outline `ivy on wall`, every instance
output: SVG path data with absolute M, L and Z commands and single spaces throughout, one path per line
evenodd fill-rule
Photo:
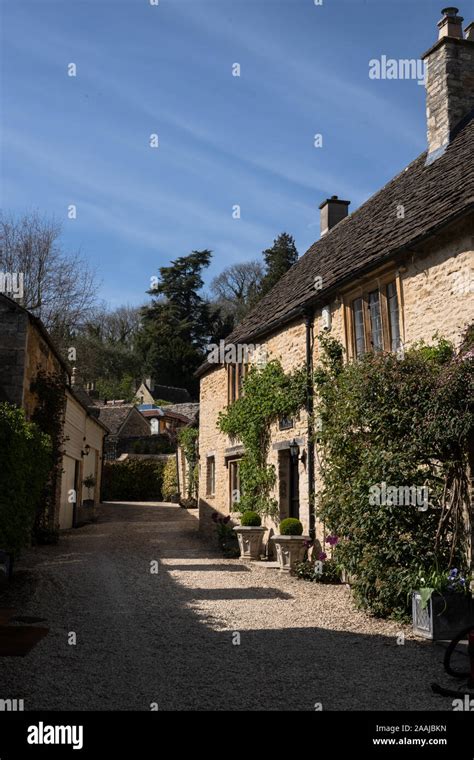
M 298 369 L 289 374 L 285 374 L 279 361 L 273 359 L 263 369 L 252 365 L 243 383 L 243 395 L 219 415 L 218 427 L 234 441 L 239 441 L 243 444 L 245 451 L 240 463 L 240 475 L 241 491 L 239 505 L 239 511 L 253 510 L 263 515 L 277 516 L 278 512 L 278 502 L 270 496 L 276 481 L 275 466 L 267 464 L 271 438 L 271 426 L 281 418 L 294 416 L 306 403 L 307 377 L 304 369 Z
M 24 410 L 6 403 L 0 403 L 0 549 L 17 555 L 21 548 L 29 545 L 38 507 L 49 476 L 52 462 L 51 442 L 48 436 L 42 433 L 37 425 L 26 421 Z
M 458 354 L 447 341 L 438 339 L 430 347 L 421 343 L 407 351 L 403 360 L 392 354 L 368 354 L 355 362 L 344 365 L 342 345 L 329 336 L 319 336 L 323 351 L 321 367 L 316 371 L 317 409 L 323 428 L 318 433 L 318 452 L 321 464 L 323 487 L 317 496 L 319 514 L 330 531 L 340 537 L 335 552 L 337 559 L 354 579 L 353 591 L 358 604 L 376 615 L 402 617 L 406 614 L 409 594 L 421 576 L 434 567 L 467 569 L 467 551 L 469 532 L 468 446 L 473 427 L 473 332 L 470 328 Z M 423 487 L 428 501 L 406 502 L 408 494 L 420 493 Z M 405 495 L 402 504 L 397 493 Z M 380 495 L 392 493 L 388 499 Z
M 187 498 L 192 499 L 197 495 L 198 487 L 198 452 L 197 448 L 198 442 L 199 432 L 198 428 L 192 427 L 185 427 L 178 430 L 177 440 L 182 449 L 188 466 L 187 481 Z
M 52 448 L 52 466 L 49 479 L 38 507 L 34 527 L 34 536 L 37 541 L 47 543 L 56 541 L 58 536 L 57 527 L 55 523 L 62 473 L 63 445 L 64 441 L 63 432 L 66 403 L 65 380 L 63 373 L 38 370 L 37 375 L 31 385 L 31 389 L 38 399 L 32 419 L 41 430 L 49 436 Z

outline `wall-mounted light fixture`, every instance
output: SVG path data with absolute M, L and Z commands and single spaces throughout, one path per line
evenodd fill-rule
M 90 448 L 91 448 L 89 444 L 86 444 L 83 451 L 81 451 L 81 456 L 83 457 L 88 456 L 90 452 Z
M 290 456 L 293 463 L 294 464 L 298 463 L 300 449 L 296 439 L 294 439 L 289 443 Z
M 331 329 L 331 311 L 330 306 L 326 306 L 322 307 L 321 320 L 322 331 L 329 332 Z

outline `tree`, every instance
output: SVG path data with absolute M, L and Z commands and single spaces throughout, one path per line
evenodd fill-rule
M 82 383 L 95 383 L 96 389 L 103 396 L 109 398 L 132 398 L 135 391 L 135 377 L 137 381 L 141 375 L 140 359 L 136 350 L 136 345 L 141 323 L 140 307 L 122 306 L 110 311 L 102 306 L 91 311 L 90 315 L 78 329 L 69 335 L 67 340 L 68 348 L 75 348 L 75 358 L 65 352 L 65 358 L 75 367 L 78 381 Z
M 128 305 L 122 305 L 111 311 L 103 310 L 98 315 L 101 324 L 103 340 L 112 345 L 120 345 L 125 347 L 131 351 L 133 351 L 139 330 L 141 326 L 141 307 L 135 307 Z
M 226 268 L 214 278 L 211 284 L 211 291 L 223 314 L 232 316 L 234 324 L 240 322 L 256 300 L 264 275 L 263 266 L 256 261 L 233 264 Z
M 21 303 L 41 319 L 52 334 L 59 342 L 71 328 L 80 324 L 95 303 L 97 290 L 95 274 L 79 253 L 66 253 L 60 245 L 61 225 L 54 219 L 41 218 L 37 213 L 31 213 L 18 218 L 0 215 L 0 271 L 23 275 L 23 298 Z
M 296 262 L 298 258 L 298 254 L 293 236 L 283 231 L 275 240 L 272 247 L 263 251 L 266 270 L 260 289 L 260 297 L 269 292 L 281 278 Z
M 142 309 L 142 319 L 143 329 L 139 337 L 139 346 L 143 361 L 145 371 L 158 378 L 161 384 L 185 387 L 192 393 L 196 394 L 198 385 L 193 375 L 205 356 L 205 346 L 212 340 L 216 338 L 223 328 L 223 321 L 217 309 L 212 309 L 209 303 L 200 295 L 203 285 L 202 270 L 209 266 L 212 254 L 208 249 L 200 251 L 194 251 L 190 254 L 172 261 L 170 266 L 159 268 L 159 277 L 149 293 L 153 297 L 152 304 Z

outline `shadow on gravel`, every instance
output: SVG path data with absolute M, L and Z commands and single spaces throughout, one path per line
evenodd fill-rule
M 167 569 L 171 571 L 189 571 L 193 572 L 200 571 L 222 572 L 239 573 L 248 573 L 251 571 L 244 565 L 220 564 L 214 563 L 216 564 L 209 563 L 211 564 L 173 564 L 167 565 Z
M 197 599 L 214 601 L 219 600 L 243 600 L 276 599 L 294 599 L 293 595 L 275 588 L 269 588 L 250 587 L 246 588 L 213 588 L 209 589 L 201 588 L 192 588 L 187 590 L 186 594 L 191 599 L 195 600 Z
M 25 595 L 25 574 L 12 584 L 8 597 L 19 615 L 40 615 L 47 618 L 50 632 L 26 658 L 1 658 L 0 667 L 2 698 L 24 698 L 26 710 L 150 710 L 151 703 L 158 703 L 159 711 L 202 710 L 212 711 L 271 710 L 450 710 L 450 701 L 431 694 L 430 682 L 442 680 L 442 655 L 427 642 L 408 641 L 399 647 L 395 637 L 314 627 L 278 627 L 281 603 L 295 604 L 292 596 L 282 590 L 243 586 L 245 575 L 235 575 L 232 588 L 193 588 L 186 586 L 186 574 L 177 581 L 171 571 L 204 569 L 201 585 L 211 578 L 210 571 L 230 570 L 233 562 L 208 563 L 209 549 L 196 535 L 195 520 L 180 509 L 175 534 L 160 535 L 160 520 L 168 521 L 169 509 L 145 508 L 151 530 L 134 535 L 133 525 L 138 507 L 110 507 L 104 521 L 65 538 L 59 546 L 38 547 L 24 556 L 36 585 Z M 263 600 L 253 629 L 235 630 L 232 609 L 225 614 L 192 609 L 193 600 L 224 600 L 243 600 Z M 149 564 L 158 554 L 167 557 L 166 548 L 178 559 L 196 555 L 196 564 L 168 565 L 161 563 L 158 575 L 150 574 Z M 54 565 L 46 563 L 72 550 L 80 551 L 88 552 L 87 563 Z M 87 541 L 96 532 L 107 533 L 102 541 Z M 76 632 L 77 645 L 68 645 L 69 632 Z M 272 608 L 271 599 L 283 600 Z

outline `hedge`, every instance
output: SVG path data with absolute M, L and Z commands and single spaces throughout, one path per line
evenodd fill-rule
M 129 501 L 138 500 L 162 500 L 163 473 L 165 465 L 164 461 L 148 459 L 129 459 L 123 462 L 108 462 L 104 463 L 103 480 L 103 488 L 102 499 L 107 500 L 125 500 Z
M 53 462 L 50 437 L 41 432 L 37 425 L 27 421 L 23 410 L 6 403 L 0 403 L 0 549 L 10 552 L 17 556 L 21 548 L 30 544 L 32 531 L 38 507 L 47 484 Z
M 178 484 L 177 469 L 176 456 L 169 457 L 164 467 L 163 480 L 163 497 L 165 501 L 170 501 L 178 495 Z

